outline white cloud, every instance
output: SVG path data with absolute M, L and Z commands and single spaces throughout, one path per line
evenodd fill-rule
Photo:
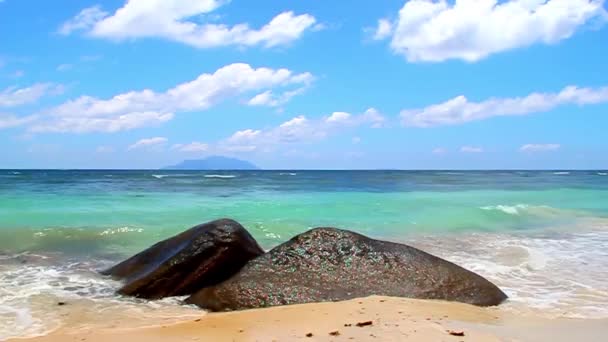
M 326 122 L 331 124 L 335 123 L 339 124 L 342 123 L 346 123 L 350 121 L 351 119 L 351 114 L 344 112 L 335 112 L 325 119 Z
M 15 127 L 23 125 L 28 123 L 34 120 L 36 118 L 33 116 L 20 117 L 13 115 L 0 113 L 0 129 Z
M 34 123 L 29 129 L 31 133 L 54 132 L 64 132 L 81 133 L 98 132 L 113 133 L 142 127 L 158 125 L 168 121 L 174 117 L 174 113 L 164 113 L 149 111 L 145 112 L 131 112 L 108 117 L 100 116 L 80 117 L 76 115 L 76 111 L 65 116 L 55 115 L 49 121 L 40 120 Z
M 10 87 L 0 91 L 0 107 L 13 107 L 33 103 L 37 101 L 44 96 L 61 94 L 64 90 L 63 86 L 50 83 L 38 83 L 24 88 Z
M 460 148 L 460 151 L 464 153 L 480 153 L 484 152 L 484 149 L 480 147 L 472 146 L 464 146 Z
M 66 35 L 76 31 L 84 31 L 91 36 L 116 40 L 157 37 L 182 43 L 199 48 L 206 48 L 231 45 L 246 46 L 260 45 L 270 47 L 288 44 L 298 39 L 308 30 L 318 30 L 315 19 L 312 15 L 306 14 L 297 15 L 290 11 L 280 13 L 259 29 L 251 28 L 246 22 L 232 26 L 214 23 L 201 23 L 187 19 L 197 17 L 201 19 L 203 15 L 211 13 L 230 1 L 226 0 L 128 0 L 123 7 L 119 8 L 114 14 L 109 14 L 97 6 L 84 9 L 79 14 L 62 25 L 58 32 Z
M 361 143 L 362 139 L 359 137 L 353 137 L 351 141 L 352 141 L 353 144 L 357 144 Z
M 434 154 L 438 154 L 439 155 L 447 153 L 447 150 L 444 148 L 439 147 L 432 150 L 433 155 Z
M 245 93 L 276 87 L 289 87 L 312 82 L 313 76 L 309 73 L 295 74 L 287 69 L 253 68 L 247 64 L 238 63 L 225 66 L 210 74 L 203 74 L 192 81 L 180 84 L 164 92 L 159 93 L 149 89 L 126 92 L 105 100 L 87 96 L 83 96 L 46 111 L 43 120 L 30 127 L 30 132 L 73 132 L 77 133 L 96 132 L 117 132 L 152 125 L 156 125 L 171 120 L 176 112 L 202 111 L 225 99 Z
M 252 106 L 257 106 L 268 105 L 272 106 L 276 105 L 276 103 L 272 96 L 272 91 L 268 90 L 266 91 L 256 95 L 248 101 L 248 104 Z
M 249 141 L 258 137 L 262 132 L 263 131 L 259 130 L 245 129 L 247 130 L 238 131 L 233 134 L 229 139 L 228 137 L 228 142 L 235 144 L 239 144 L 243 142 Z
M 102 10 L 100 6 L 93 6 L 95 7 L 85 8 L 73 18 L 65 22 L 59 29 L 59 33 L 64 35 L 68 35 L 75 31 L 84 30 L 82 31 L 87 31 L 91 29 L 101 20 L 109 14 Z
M 168 141 L 168 139 L 164 137 L 154 137 L 152 138 L 148 138 L 142 139 L 133 144 L 128 147 L 128 150 L 131 150 L 145 148 L 156 148 L 164 146 Z
M 499 52 L 531 45 L 536 43 L 553 44 L 570 37 L 579 29 L 593 20 L 606 21 L 608 15 L 603 6 L 605 0 L 456 0 L 452 3 L 445 0 L 411 0 L 405 2 L 394 23 L 386 19 L 380 20 L 375 35 L 376 40 L 390 37 L 390 47 L 396 53 L 403 55 L 411 62 L 439 62 L 450 59 L 458 59 L 473 62 Z
M 334 112 L 329 116 L 324 119 L 325 123 L 331 126 L 358 126 L 368 124 L 373 128 L 379 128 L 384 126 L 386 119 L 374 108 L 370 108 L 362 114 L 358 115 L 351 115 L 350 113 L 342 112 Z
M 417 127 L 428 127 L 446 125 L 453 125 L 500 116 L 526 115 L 541 112 L 546 112 L 559 106 L 573 104 L 581 106 L 608 102 L 608 87 L 596 88 L 581 88 L 574 86 L 569 86 L 557 93 L 533 93 L 525 97 L 505 98 L 493 98 L 480 102 L 470 102 L 465 96 L 459 96 L 445 102 L 420 109 L 408 109 L 401 112 L 402 125 Z
M 283 123 L 270 132 L 270 137 L 274 139 L 278 143 L 295 143 L 303 141 L 313 141 L 326 136 L 327 132 L 304 116 L 301 115 Z
M 367 122 L 371 123 L 371 127 L 374 128 L 380 128 L 385 126 L 386 118 L 380 114 L 379 111 L 374 108 L 370 108 L 364 113 L 363 114 L 361 120 L 363 123 L 367 123 Z
M 265 106 L 274 107 L 281 106 L 289 102 L 292 98 L 305 92 L 313 79 L 312 77 L 305 81 L 305 85 L 301 87 L 297 88 L 293 90 L 285 91 L 277 95 L 276 95 L 270 90 L 265 91 L 256 95 L 249 100 L 247 104 L 251 106 Z
M 249 152 L 257 150 L 272 150 L 281 145 L 285 145 L 305 143 L 312 143 L 323 139 L 339 131 L 349 128 L 361 126 L 378 127 L 379 123 L 384 123 L 384 117 L 374 109 L 372 107 L 362 114 L 356 115 L 344 112 L 335 112 L 325 117 L 316 120 L 312 120 L 303 115 L 297 116 L 275 127 L 264 130 L 257 130 L 249 129 L 238 131 L 218 144 L 219 149 L 223 151 L 236 152 Z
M 520 147 L 520 151 L 525 152 L 542 152 L 553 151 L 557 150 L 562 146 L 559 144 L 526 144 Z
M 382 19 L 378 20 L 378 25 L 376 29 L 374 34 L 373 39 L 377 40 L 381 40 L 386 38 L 390 36 L 392 33 L 392 24 L 389 20 L 385 19 Z
M 191 142 L 193 143 L 185 144 L 176 144 L 171 147 L 174 149 L 183 152 L 204 152 L 208 150 L 209 149 L 209 145 L 204 143 L 198 142 Z

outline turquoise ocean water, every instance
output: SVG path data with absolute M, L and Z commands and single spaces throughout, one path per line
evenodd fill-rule
M 120 285 L 94 273 L 156 242 L 200 223 L 222 217 L 234 218 L 247 227 L 265 248 L 270 248 L 311 227 L 330 226 L 351 229 L 373 237 L 408 243 L 474 270 L 501 286 L 511 297 L 506 308 L 533 310 L 556 316 L 597 318 L 608 317 L 608 171 L 224 171 L 220 172 L 142 171 L 0 170 L 0 338 L 38 334 L 65 324 L 70 318 L 54 305 L 58 300 L 82 304 L 81 316 L 104 310 L 135 311 L 147 322 L 197 314 L 195 310 L 176 305 L 177 300 L 143 302 L 118 297 L 112 292 Z

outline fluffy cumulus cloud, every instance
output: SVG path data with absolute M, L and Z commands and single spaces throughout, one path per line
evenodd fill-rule
M 371 108 L 361 114 L 352 114 L 344 112 L 335 112 L 329 115 L 319 119 L 310 119 L 303 115 L 297 116 L 275 127 L 263 130 L 259 130 L 249 129 L 238 131 L 231 136 L 218 143 L 218 149 L 221 151 L 234 152 L 245 152 L 260 151 L 272 149 L 282 145 L 288 145 L 302 143 L 310 143 L 324 139 L 329 136 L 345 129 L 364 126 L 375 128 L 381 127 L 385 122 L 385 118 L 375 109 Z
M 447 2 L 447 0 L 410 0 L 405 2 L 394 22 L 387 19 L 380 19 L 373 37 L 378 40 L 389 38 L 391 49 L 396 53 L 403 55 L 411 62 L 438 62 L 450 59 L 458 59 L 474 62 L 494 53 L 531 45 L 536 43 L 553 44 L 570 37 L 579 29 L 592 21 L 605 21 L 608 17 L 603 0 L 459 0 Z
M 206 48 L 230 45 L 271 47 L 288 44 L 300 38 L 306 31 L 319 29 L 315 17 L 309 14 L 296 14 L 291 11 L 281 12 L 260 28 L 252 28 L 246 23 L 242 23 L 231 26 L 217 23 L 202 23 L 191 18 L 202 18 L 229 2 L 228 0 L 129 0 L 112 14 L 97 6 L 86 8 L 59 28 L 59 32 L 66 35 L 76 31 L 84 31 L 90 36 L 115 40 L 120 40 L 153 37 L 162 38 L 186 44 L 199 48 Z
M 176 112 L 202 111 L 225 99 L 247 93 L 275 87 L 281 88 L 298 87 L 309 84 L 314 79 L 310 73 L 296 74 L 287 69 L 253 68 L 247 64 L 238 63 L 225 66 L 210 74 L 203 74 L 194 80 L 180 84 L 164 92 L 158 92 L 148 89 L 123 93 L 108 99 L 100 99 L 86 95 L 40 113 L 41 119 L 29 127 L 31 132 L 72 132 L 76 133 L 99 132 L 117 132 L 145 126 L 157 125 L 172 119 Z
M 559 144 L 526 144 L 520 147 L 520 151 L 525 152 L 542 152 L 553 151 L 557 150 L 562 146 Z
M 373 128 L 379 128 L 385 125 L 386 119 L 374 108 L 370 108 L 362 114 L 358 115 L 351 115 L 350 113 L 342 112 L 335 112 L 330 115 L 324 119 L 324 123 L 329 127 L 336 126 L 358 126 L 368 124 Z
M 155 137 L 151 138 L 145 138 L 138 141 L 128 147 L 128 150 L 142 149 L 153 148 L 158 148 L 164 146 L 168 141 L 168 139 L 164 137 Z
M 49 83 L 37 83 L 30 86 L 22 88 L 14 87 L 10 87 L 0 91 L 0 107 L 14 107 L 33 103 L 45 96 L 59 95 L 63 92 L 64 88 L 60 85 Z
M 464 146 L 460 148 L 460 152 L 467 153 L 480 153 L 484 152 L 484 149 L 482 147 L 472 146 Z
M 557 93 L 533 93 L 525 97 L 505 98 L 493 98 L 480 102 L 472 102 L 463 96 L 459 96 L 442 103 L 419 109 L 408 109 L 401 112 L 402 125 L 417 127 L 428 127 L 446 125 L 453 125 L 500 116 L 526 115 L 551 110 L 559 106 L 572 104 L 577 105 L 588 105 L 608 102 L 608 87 L 594 88 L 582 88 L 574 86 L 569 86 Z

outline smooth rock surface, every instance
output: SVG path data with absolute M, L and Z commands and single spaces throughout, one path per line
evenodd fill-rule
M 222 219 L 196 226 L 178 235 L 160 242 L 138 254 L 102 273 L 116 278 L 125 280 L 125 285 L 119 290 L 121 294 L 149 299 L 156 299 L 173 296 L 178 296 L 191 294 L 204 287 L 214 285 L 227 279 L 236 273 L 250 260 L 264 253 L 255 240 L 244 227 L 237 222 L 229 219 Z
M 317 228 L 297 236 L 260 257 L 250 261 L 235 276 L 220 284 L 200 290 L 185 301 L 212 311 L 225 311 L 314 302 L 336 301 L 375 295 L 456 301 L 482 306 L 498 305 L 508 297 L 499 288 L 484 278 L 459 266 L 414 248 L 401 244 L 376 240 L 348 231 L 331 228 Z

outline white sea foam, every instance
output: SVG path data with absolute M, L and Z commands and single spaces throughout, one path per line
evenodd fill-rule
M 608 173 L 604 172 L 598 172 L 597 175 L 604 176 L 608 176 Z
M 519 215 L 521 211 L 529 208 L 529 206 L 525 204 L 519 204 L 515 205 L 504 205 L 484 206 L 479 209 L 490 211 L 494 211 L 494 210 L 503 212 L 504 213 L 512 215 Z
M 213 174 L 209 174 L 211 175 L 206 175 L 203 177 L 208 178 L 212 178 L 227 179 L 236 178 L 236 175 L 225 175 Z
M 19 175 L 22 173 L 20 172 L 15 171 L 11 172 L 13 175 Z
M 564 171 L 560 171 L 558 172 L 553 172 L 554 175 L 568 175 L 571 173 L 569 172 Z
M 174 298 L 153 302 L 123 298 L 115 295 L 115 291 L 120 287 L 120 283 L 97 274 L 91 263 L 68 263 L 64 266 L 53 266 L 37 263 L 29 264 L 3 262 L 0 266 L 0 326 L 0 341 L 13 337 L 35 336 L 47 333 L 60 327 L 70 328 L 74 321 L 85 321 L 93 327 L 109 327 L 118 322 L 126 320 L 134 326 L 144 326 L 177 321 L 201 315 L 201 311 L 187 306 L 179 305 L 181 298 Z M 57 302 L 65 302 L 68 306 L 58 306 Z
M 527 215 L 546 216 L 551 216 L 568 215 L 577 214 L 574 212 L 569 210 L 554 208 L 549 206 L 543 205 L 516 204 L 514 205 L 498 205 L 484 206 L 479 208 L 487 211 L 498 211 L 506 214 L 513 215 L 518 215 L 516 216 L 527 214 Z
M 107 229 L 101 232 L 100 235 L 114 235 L 124 233 L 141 233 L 145 230 L 141 228 L 125 227 L 118 227 L 120 228 L 115 228 Z
M 281 173 L 278 175 L 285 176 L 295 176 L 298 174 L 296 173 Z
M 585 223 L 581 221 L 580 232 L 563 227 L 551 232 L 520 234 L 472 234 L 465 237 L 461 235 L 450 237 L 427 237 L 415 239 L 413 245 L 456 263 L 480 274 L 496 284 L 508 294 L 509 300 L 503 307 L 508 310 L 521 311 L 533 310 L 539 314 L 554 317 L 608 318 L 608 251 L 605 247 L 608 243 L 608 224 L 604 219 L 599 225 L 591 221 Z M 595 225 L 596 230 L 585 230 Z
M 191 177 L 197 175 L 195 174 L 182 174 L 173 173 L 169 174 L 154 174 L 151 176 L 158 179 L 169 178 L 176 178 Z

